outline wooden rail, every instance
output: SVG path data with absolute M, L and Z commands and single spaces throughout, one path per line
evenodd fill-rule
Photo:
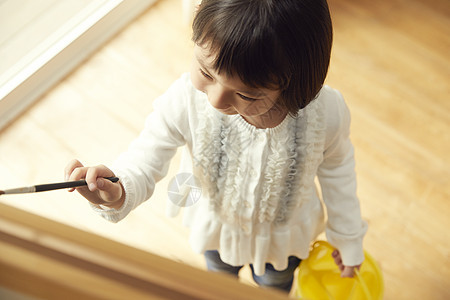
M 222 299 L 287 299 L 287 296 L 277 291 L 258 288 L 243 284 L 237 280 L 222 274 L 212 273 L 160 257 L 90 233 L 0 203 L 0 285 L 24 294 L 46 299 Z

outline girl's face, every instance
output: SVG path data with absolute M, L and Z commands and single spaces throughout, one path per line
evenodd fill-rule
M 205 93 L 211 105 L 220 112 L 228 115 L 239 114 L 248 122 L 258 128 L 266 128 L 275 127 L 283 121 L 287 114 L 287 110 L 276 104 L 281 92 L 277 90 L 262 88 L 254 88 L 244 85 L 238 76 L 229 77 L 216 73 L 212 67 L 215 57 L 207 48 L 197 45 L 194 48 L 194 54 L 191 72 L 191 79 L 195 88 Z

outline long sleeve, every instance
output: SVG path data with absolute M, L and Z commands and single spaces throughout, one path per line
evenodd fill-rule
M 367 226 L 366 222 L 362 220 L 359 201 L 356 194 L 356 179 L 353 147 L 349 137 L 350 118 L 350 114 L 346 105 L 342 97 L 339 92 L 332 91 L 338 95 L 329 99 L 337 99 L 337 101 L 330 102 L 328 112 L 334 112 L 329 114 L 326 147 L 324 154 L 324 159 L 318 169 L 318 178 L 321 186 L 323 198 L 327 209 L 327 213 L 328 217 L 326 229 L 327 238 L 331 244 L 337 248 L 340 252 L 344 265 L 352 266 L 360 264 L 364 259 L 362 240 L 367 230 Z
M 151 197 L 154 191 L 155 184 L 167 174 L 170 162 L 176 152 L 177 148 L 185 144 L 186 140 L 190 140 L 190 135 L 188 117 L 186 106 L 188 94 L 185 87 L 186 76 L 178 80 L 161 96 L 155 100 L 154 111 L 147 117 L 144 128 L 138 137 L 131 144 L 128 150 L 120 155 L 111 167 L 113 171 L 119 178 L 125 190 L 126 196 L 123 206 L 119 209 L 95 209 L 99 214 L 106 219 L 112 222 L 117 222 L 122 219 L 143 202 Z

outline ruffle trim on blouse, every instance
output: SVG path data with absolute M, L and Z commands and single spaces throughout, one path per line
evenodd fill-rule
M 227 122 L 223 121 L 223 130 L 221 136 L 222 151 L 221 158 L 222 163 L 219 168 L 219 175 L 224 181 L 221 186 L 224 187 L 222 197 L 214 197 L 214 203 L 213 205 L 216 211 L 219 210 L 222 212 L 222 216 L 229 222 L 234 222 L 234 217 L 237 213 L 240 201 L 240 188 L 244 178 L 242 166 L 245 164 L 244 157 L 240 151 L 246 147 L 247 142 L 242 136 L 240 130 L 239 132 L 236 119 L 232 118 Z
M 300 205 L 301 201 L 311 196 L 311 183 L 314 179 L 318 165 L 322 158 L 325 140 L 325 124 L 323 104 L 319 101 L 314 100 L 294 118 L 287 116 L 283 122 L 274 128 L 260 129 L 255 127 L 247 122 L 239 115 L 227 116 L 222 114 L 209 105 L 205 105 L 196 131 L 197 140 L 194 150 L 194 166 L 200 170 L 203 191 L 207 193 L 210 200 L 210 209 L 214 210 L 227 223 L 232 223 L 239 219 L 238 211 L 241 200 L 240 193 L 247 162 L 242 154 L 244 149 L 250 146 L 252 138 L 257 134 L 265 134 L 268 139 L 268 155 L 266 165 L 261 175 L 263 181 L 261 198 L 255 212 L 259 223 L 274 222 L 279 225 L 286 224 L 295 208 Z
M 202 175 L 202 189 L 206 191 L 208 195 L 218 195 L 220 191 L 218 187 L 219 185 L 218 181 L 223 177 L 219 170 L 225 170 L 225 167 L 219 168 L 219 164 L 224 164 L 222 161 L 222 145 L 220 135 L 221 137 L 223 129 L 222 126 L 222 116 L 217 112 L 213 110 L 207 105 L 202 113 L 206 116 L 200 118 L 200 122 L 196 131 L 198 140 L 198 146 L 193 158 L 194 166 L 202 171 L 199 175 Z M 208 117 L 208 109 L 211 116 Z M 209 184 L 204 184 L 205 180 Z
M 260 223 L 267 222 L 271 222 L 275 219 L 276 215 L 280 210 L 279 206 L 280 200 L 286 197 L 290 194 L 291 186 L 288 179 L 285 185 L 281 184 L 285 178 L 289 178 L 290 174 L 296 172 L 295 167 L 296 157 L 297 155 L 295 149 L 296 149 L 295 130 L 289 131 L 285 135 L 281 134 L 276 138 L 270 138 L 268 142 L 269 152 L 263 178 L 264 178 L 264 186 L 263 184 L 260 204 L 260 208 L 258 214 L 258 219 Z M 291 119 L 290 126 L 295 126 L 294 120 Z M 286 168 L 286 163 L 288 164 L 288 168 Z
M 291 150 L 290 157 L 292 160 L 289 167 L 289 171 L 286 182 L 286 189 L 288 192 L 286 196 L 280 199 L 279 209 L 275 222 L 279 224 L 284 224 L 289 220 L 291 215 L 295 208 L 299 206 L 303 200 L 310 199 L 314 190 L 312 184 L 317 171 L 318 166 L 323 158 L 323 154 L 326 136 L 325 134 L 326 128 L 323 103 L 316 99 L 310 103 L 307 107 L 298 113 L 295 133 L 296 135 L 295 140 L 296 148 Z

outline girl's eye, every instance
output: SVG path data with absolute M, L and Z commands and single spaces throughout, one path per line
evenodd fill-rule
M 209 80 L 212 80 L 213 78 L 211 76 L 201 69 L 199 69 L 200 73 L 206 78 Z
M 241 98 L 246 101 L 256 101 L 257 99 L 249 97 L 243 95 L 238 93 L 238 96 Z

